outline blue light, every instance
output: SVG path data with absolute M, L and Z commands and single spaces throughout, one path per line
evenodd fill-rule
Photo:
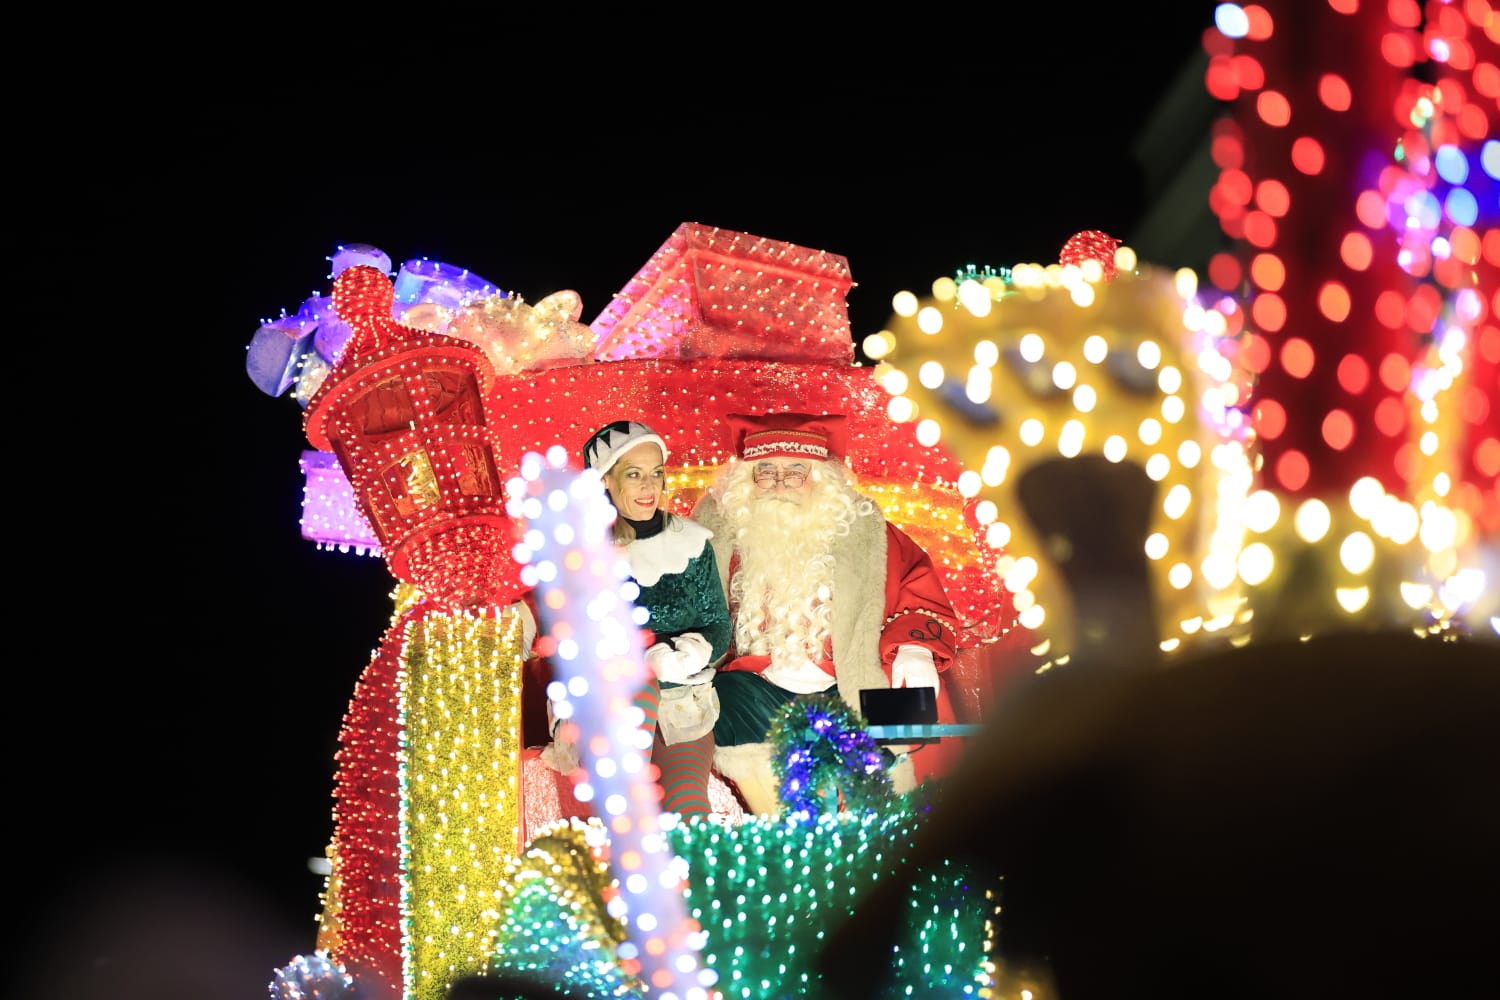
M 1221 3 L 1214 10 L 1214 22 L 1219 31 L 1229 38 L 1236 39 L 1245 37 L 1249 29 L 1248 18 L 1243 9 L 1240 5 L 1231 3 Z
M 1478 218 L 1478 203 L 1473 193 L 1462 187 L 1455 187 L 1448 192 L 1444 201 L 1444 212 L 1455 224 L 1463 226 L 1473 226 Z
M 1461 149 L 1451 144 L 1446 144 L 1438 148 L 1434 160 L 1436 171 L 1444 180 L 1453 185 L 1463 185 L 1467 179 L 1469 174 L 1469 164 Z

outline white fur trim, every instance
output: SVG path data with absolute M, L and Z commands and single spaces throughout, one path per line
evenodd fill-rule
M 670 745 L 697 740 L 712 730 L 720 715 L 720 705 L 717 692 L 710 683 L 697 685 L 663 688 L 659 706 L 658 727 L 666 744 Z
M 780 811 L 780 798 L 771 758 L 772 748 L 768 742 L 717 747 L 714 754 L 714 768 L 724 777 L 734 782 L 751 811 L 763 816 L 774 816 Z
M 769 443 L 745 447 L 743 457 L 745 461 L 755 460 L 768 455 L 781 455 L 790 454 L 815 458 L 821 460 L 828 460 L 829 451 L 826 445 L 791 441 L 779 441 Z
M 690 560 L 703 552 L 705 545 L 712 536 L 712 532 L 697 522 L 664 514 L 670 520 L 664 530 L 651 537 L 631 541 L 626 547 L 632 575 L 641 586 L 653 586 L 665 575 L 679 573 L 685 570 Z

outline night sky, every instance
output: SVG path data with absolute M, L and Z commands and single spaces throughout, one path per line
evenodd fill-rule
M 49 665 L 28 671 L 45 707 L 85 732 L 83 761 L 58 765 L 56 748 L 28 739 L 30 776 L 55 795 L 54 764 L 85 774 L 88 792 L 66 796 L 85 818 L 49 829 L 36 877 L 55 888 L 44 933 L 91 912 L 113 931 L 139 930 L 141 913 L 201 936 L 181 943 L 210 957 L 236 936 L 224 997 L 262 996 L 275 968 L 313 948 L 322 878 L 306 868 L 331 839 L 336 737 L 353 688 L 388 624 L 394 581 L 380 559 L 320 551 L 299 536 L 301 411 L 293 398 L 266 396 L 245 374 L 245 349 L 261 322 L 329 290 L 329 258 L 342 243 L 372 243 L 399 264 L 420 256 L 461 266 L 532 303 L 561 288 L 579 291 L 587 324 L 682 222 L 696 222 L 845 255 L 856 285 L 846 298 L 855 342 L 883 326 L 895 291 L 918 290 L 960 267 L 1054 261 L 1069 235 L 1095 228 L 1130 242 L 1149 201 L 1131 143 L 1198 57 L 1213 3 L 1149 4 L 1155 21 L 1136 29 L 1130 4 L 1094 22 L 1082 14 L 932 12 L 940 19 L 920 27 L 894 19 L 784 33 L 768 23 L 736 33 L 732 52 L 714 38 L 645 35 L 661 14 L 609 15 L 596 31 L 544 23 L 476 28 L 454 56 L 445 33 L 389 15 L 388 34 L 345 46 L 332 33 L 252 30 L 259 47 L 177 53 L 134 81 L 144 56 L 115 54 L 123 75 L 97 71 L 85 97 L 55 96 L 23 115 L 48 142 L 20 208 L 36 222 L 51 299 L 30 284 L 12 292 L 42 302 L 47 350 L 87 359 L 87 402 L 58 419 L 85 434 L 51 460 L 74 470 L 59 564 L 70 567 L 50 599 L 64 642 L 90 636 L 70 662 L 87 694 Z M 208 907 L 202 918 L 165 918 L 166 901 L 121 904 L 120 877 Z M 83 952 L 124 967 L 123 946 L 73 941 Z M 58 179 L 83 162 L 91 167 L 68 195 Z M 50 408 L 73 410 L 54 390 Z

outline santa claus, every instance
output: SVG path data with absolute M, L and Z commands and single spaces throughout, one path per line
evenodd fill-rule
M 766 733 L 780 710 L 795 699 L 835 688 L 853 712 L 861 712 L 860 690 L 897 687 L 932 687 L 940 723 L 956 721 L 938 678 L 955 656 L 955 613 L 931 558 L 859 491 L 846 459 L 848 435 L 844 415 L 791 413 L 728 416 L 736 458 L 696 505 L 691 516 L 712 531 L 715 555 L 732 616 L 733 644 L 715 679 L 721 710 L 715 730 L 715 767 L 737 785 L 748 808 L 761 815 L 775 815 L 781 806 Z M 894 790 L 905 793 L 951 764 L 952 749 L 927 746 L 898 748 L 891 773 Z

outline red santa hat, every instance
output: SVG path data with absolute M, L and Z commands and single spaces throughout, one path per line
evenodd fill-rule
M 841 461 L 847 453 L 847 436 L 846 417 L 841 414 L 814 414 L 785 412 L 759 415 L 729 414 L 726 418 L 729 425 L 736 454 L 745 461 L 758 461 L 773 458 L 797 458 Z

